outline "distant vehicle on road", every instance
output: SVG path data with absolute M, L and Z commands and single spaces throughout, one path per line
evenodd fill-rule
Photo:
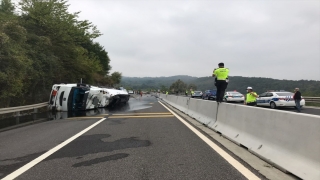
M 277 108 L 278 107 L 296 107 L 295 102 L 293 98 L 294 93 L 290 92 L 279 91 L 276 91 L 272 92 L 267 92 L 260 94 L 258 98 L 257 99 L 257 106 L 268 106 L 273 109 Z M 301 107 L 304 106 L 305 106 L 305 100 L 302 96 L 302 99 L 300 103 Z
M 203 93 L 201 92 L 203 91 L 194 91 L 193 95 L 192 93 L 191 96 L 193 98 L 202 98 Z
M 133 94 L 135 93 L 131 90 L 128 90 L 128 94 Z
M 225 91 L 224 99 L 222 99 L 226 102 L 244 102 L 245 98 L 244 95 L 238 92 L 234 91 L 227 91 L 226 93 Z
M 207 90 L 203 93 L 202 98 L 203 99 L 204 99 L 211 100 L 209 99 L 215 100 L 216 98 L 216 90 Z

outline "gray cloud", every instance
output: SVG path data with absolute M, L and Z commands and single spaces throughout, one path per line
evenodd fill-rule
M 201 77 L 210 75 L 219 62 L 224 62 L 230 69 L 230 76 L 269 77 L 279 79 L 307 79 L 320 80 L 320 1 L 237 1 L 161 1 L 123 0 L 119 1 L 87 0 L 70 0 L 70 12 L 81 11 L 80 19 L 87 19 L 94 23 L 104 35 L 97 39 L 109 53 L 113 70 L 122 72 L 124 76 L 153 76 L 189 75 Z

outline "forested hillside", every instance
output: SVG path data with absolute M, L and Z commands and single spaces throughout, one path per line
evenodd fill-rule
M 161 88 L 161 86 L 165 86 L 168 87 L 173 83 L 179 79 L 186 83 L 188 83 L 194 80 L 198 79 L 199 78 L 188 76 L 172 76 L 170 77 L 141 77 L 143 78 L 135 77 L 122 77 L 122 80 L 120 84 L 128 89 L 150 89 Z
M 87 20 L 79 20 L 78 13 L 72 13 L 68 12 L 67 0 L 20 0 L 19 3 L 14 5 L 10 0 L 1 0 L 0 9 L 0 107 L 14 106 L 47 101 L 49 96 L 50 90 L 54 83 L 80 82 L 81 77 L 84 83 L 107 85 L 114 84 L 109 75 L 110 67 L 110 60 L 103 46 L 93 40 L 101 35 L 97 27 Z M 121 74 L 116 72 L 115 76 L 121 78 Z
M 232 76 L 234 77 L 229 77 L 230 81 L 227 90 L 231 91 L 236 90 L 240 92 L 245 93 L 248 86 L 253 87 L 255 92 L 260 93 L 264 92 L 268 90 L 282 90 L 293 91 L 294 87 L 299 87 L 301 91 L 304 96 L 315 96 L 320 97 L 320 81 L 315 81 L 301 80 L 297 81 L 289 80 L 280 80 L 268 78 L 246 77 L 236 76 Z M 188 76 L 173 76 L 171 77 L 157 77 L 153 78 L 149 77 L 144 78 L 128 77 L 123 77 L 121 83 L 121 84 L 127 88 L 140 89 L 148 90 L 153 89 L 161 89 L 164 87 L 169 88 L 173 83 L 179 79 L 188 84 L 192 84 L 196 85 L 197 89 L 203 91 L 209 89 L 215 89 L 214 82 L 214 78 L 210 77 L 202 77 L 200 78 Z

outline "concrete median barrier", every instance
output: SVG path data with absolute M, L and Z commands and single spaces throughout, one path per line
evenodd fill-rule
M 224 136 L 235 142 L 248 148 L 248 150 L 281 169 L 289 172 L 303 179 L 318 180 L 320 179 L 320 118 L 319 116 L 274 110 L 262 108 L 242 106 L 238 105 L 221 103 L 218 108 L 217 122 L 210 127 L 219 132 Z
M 210 124 L 214 124 L 216 120 L 217 108 L 217 103 L 213 101 L 205 101 L 197 99 L 193 99 L 191 98 L 189 102 L 189 106 L 188 113 L 187 113 L 190 117 L 195 118 L 195 119 L 203 124 L 207 124 L 206 125 Z
M 188 112 L 188 102 L 190 98 L 186 97 L 170 95 L 160 95 L 160 96 L 162 99 L 163 100 L 174 107 L 183 112 L 186 113 Z
M 190 98 L 186 97 L 183 97 L 179 96 L 177 100 L 176 107 L 178 109 L 186 114 L 188 113 L 189 108 L 189 104 Z
M 193 118 L 213 129 L 237 144 L 246 147 L 249 151 L 282 170 L 293 174 L 300 178 L 310 180 L 320 180 L 320 116 L 284 111 L 253 107 L 224 103 L 217 104 L 216 102 L 199 100 L 190 98 L 166 95 L 162 95 L 164 101 L 184 112 Z
M 174 106 L 176 106 L 176 104 L 178 97 L 173 95 L 170 95 L 162 94 L 160 95 L 161 99 L 170 104 Z

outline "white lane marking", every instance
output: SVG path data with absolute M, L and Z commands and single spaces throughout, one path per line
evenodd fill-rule
M 258 177 L 240 163 L 226 152 L 218 146 L 208 138 L 200 132 L 195 128 L 188 123 L 179 116 L 166 106 L 163 103 L 159 102 L 162 105 L 169 111 L 178 119 L 192 131 L 205 142 L 222 157 L 228 162 L 235 168 L 243 175 L 248 179 L 251 180 L 260 180 L 260 178 Z
M 91 129 L 96 126 L 100 123 L 104 121 L 107 118 L 104 118 L 102 119 L 88 127 L 60 144 L 48 151 L 32 161 L 22 167 L 8 175 L 4 178 L 1 180 L 11 180 L 16 178 L 34 166 L 39 163 L 52 154 L 68 144 L 77 138 Z

